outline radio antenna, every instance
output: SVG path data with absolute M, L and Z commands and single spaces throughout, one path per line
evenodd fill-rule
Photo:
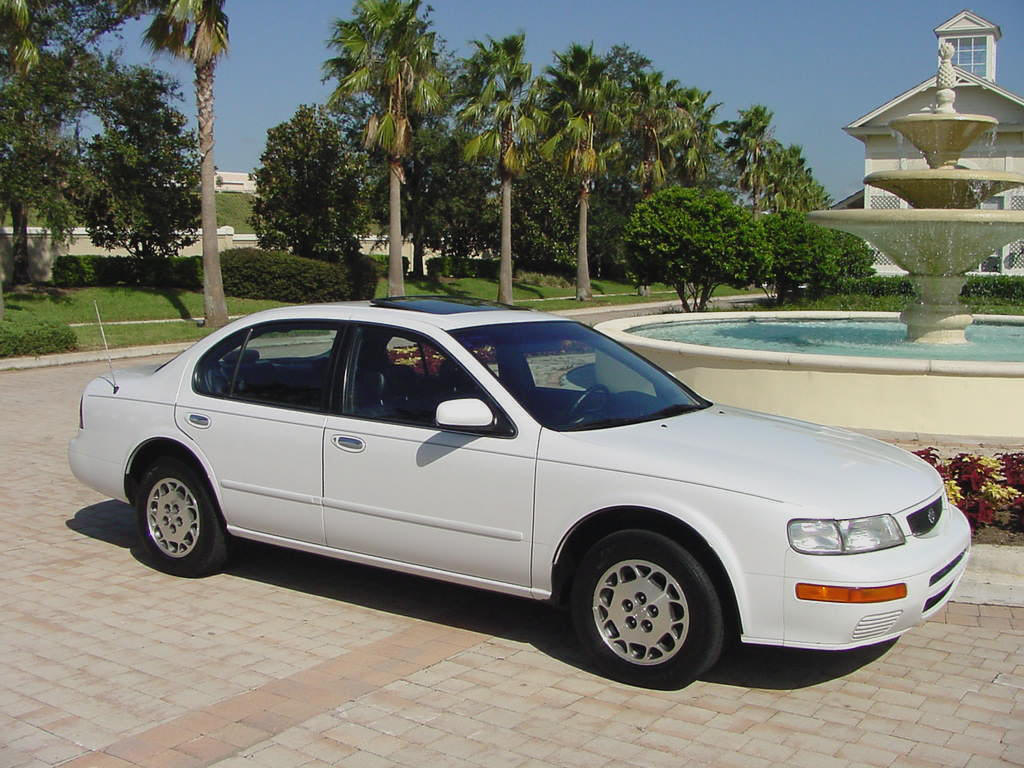
M 113 388 L 113 393 L 116 394 L 119 388 L 117 384 L 107 342 L 97 301 L 94 299 L 94 306 L 101 336 L 106 354 L 111 376 L 111 381 Z

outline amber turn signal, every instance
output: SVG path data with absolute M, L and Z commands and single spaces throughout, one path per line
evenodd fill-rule
M 907 594 L 906 584 L 902 583 L 879 587 L 845 587 L 797 583 L 796 588 L 796 595 L 798 599 L 814 601 L 841 603 L 877 603 L 905 598 Z

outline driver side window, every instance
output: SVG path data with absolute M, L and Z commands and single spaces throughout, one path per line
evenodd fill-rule
M 360 326 L 355 330 L 342 402 L 343 415 L 360 418 L 396 422 L 434 428 L 437 404 L 451 399 L 478 398 L 490 403 L 489 399 L 477 382 L 457 363 L 430 341 L 418 335 L 385 326 Z

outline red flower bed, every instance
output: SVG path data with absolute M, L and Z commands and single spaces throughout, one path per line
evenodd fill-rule
M 991 526 L 1015 533 L 1024 533 L 1024 453 L 997 454 L 993 457 L 962 453 L 944 461 L 934 448 L 914 452 L 935 467 L 944 479 L 948 498 L 963 511 L 974 530 Z

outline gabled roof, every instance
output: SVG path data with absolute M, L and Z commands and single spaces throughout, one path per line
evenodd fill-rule
M 937 36 L 961 33 L 972 34 L 980 34 L 991 33 L 997 41 L 1002 37 L 1001 30 L 998 26 L 969 10 L 964 9 L 938 26 L 933 30 Z
M 877 108 L 853 121 L 843 128 L 848 132 L 865 126 L 877 117 L 922 92 L 935 87 L 936 77 L 932 76 L 912 88 L 904 92 Z M 999 86 L 993 82 L 955 67 L 958 85 L 977 86 L 992 92 L 1006 99 L 1024 110 L 1024 98 Z

